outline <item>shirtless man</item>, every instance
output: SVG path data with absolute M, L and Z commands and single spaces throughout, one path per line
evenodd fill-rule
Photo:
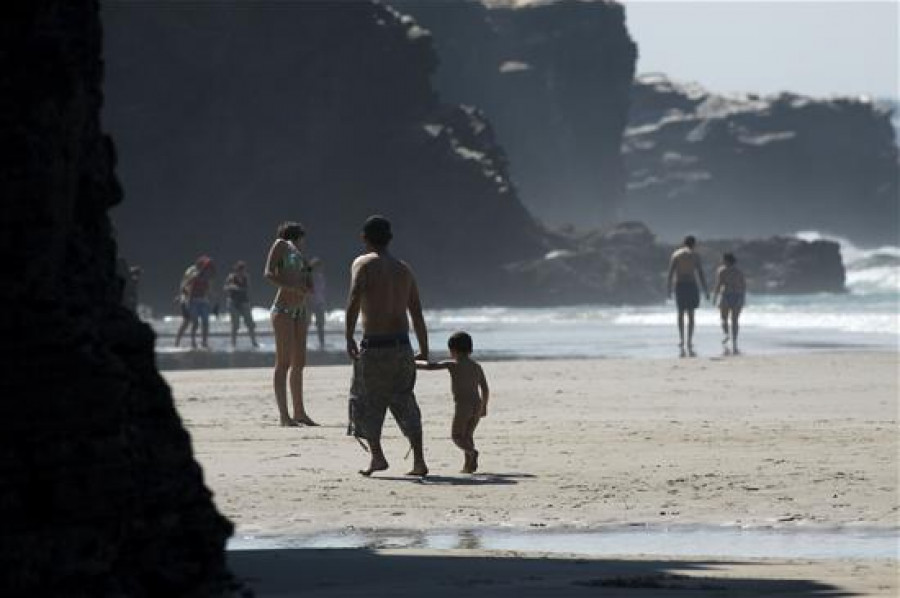
M 390 221 L 381 216 L 371 216 L 364 224 L 361 236 L 368 252 L 353 261 L 351 286 L 346 310 L 345 329 L 347 352 L 353 361 L 353 380 L 349 398 L 350 414 L 349 434 L 368 442 L 371 458 L 369 468 L 359 472 L 366 476 L 389 467 L 381 446 L 381 436 L 386 410 L 390 410 L 401 430 L 411 443 L 414 458 L 413 469 L 406 475 L 425 476 L 429 472 L 424 459 L 421 414 L 413 392 L 416 378 L 415 360 L 428 360 L 427 332 L 415 278 L 408 265 L 392 256 L 387 250 L 392 237 Z M 408 310 L 419 346 L 419 354 L 414 357 L 409 339 Z M 354 337 L 357 319 L 362 312 L 363 339 L 358 347 Z
M 705 296 L 709 301 L 709 294 L 699 256 L 693 251 L 697 240 L 692 236 L 686 236 L 683 242 L 683 246 L 677 249 L 671 256 L 667 282 L 669 299 L 673 293 L 673 280 L 678 314 L 678 327 L 680 339 L 680 350 L 681 356 L 685 355 L 684 317 L 686 313 L 688 317 L 687 351 L 690 356 L 695 356 L 692 341 L 695 324 L 694 311 L 699 306 L 700 298 L 699 290 L 696 279 L 699 278 Z

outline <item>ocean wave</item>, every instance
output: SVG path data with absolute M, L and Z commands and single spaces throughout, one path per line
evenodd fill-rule
M 828 240 L 838 243 L 847 273 L 846 284 L 851 293 L 860 295 L 890 293 L 900 293 L 900 247 L 887 245 L 874 248 L 862 248 L 845 237 L 813 231 L 799 231 L 794 236 L 805 241 Z

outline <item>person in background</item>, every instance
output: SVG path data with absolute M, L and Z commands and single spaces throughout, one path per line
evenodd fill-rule
M 326 294 L 326 280 L 324 274 L 324 264 L 320 258 L 316 257 L 310 260 L 309 264 L 312 269 L 312 275 L 313 293 L 309 296 L 310 302 L 310 308 L 314 317 L 320 351 L 324 350 L 325 346 L 325 324 L 327 307 Z
M 673 281 L 678 317 L 677 321 L 680 339 L 680 349 L 681 357 L 685 356 L 685 337 L 684 316 L 688 316 L 687 343 L 687 352 L 691 357 L 695 356 L 693 344 L 693 336 L 695 325 L 694 312 L 699 307 L 700 295 L 697 283 L 698 277 L 707 300 L 709 295 L 699 255 L 694 251 L 696 243 L 695 237 L 689 235 L 685 238 L 682 246 L 673 252 L 670 262 L 667 280 L 668 295 L 671 299 L 673 292 Z
M 236 347 L 238 330 L 240 326 L 240 320 L 243 319 L 253 347 L 259 347 L 255 335 L 255 325 L 252 316 L 249 294 L 249 280 L 246 270 L 246 262 L 238 261 L 234 265 L 232 270 L 226 278 L 223 289 L 225 294 L 231 322 L 231 347 Z
M 199 324 L 201 331 L 201 341 L 200 346 L 204 349 L 208 348 L 209 318 L 212 311 L 217 310 L 217 306 L 213 305 L 215 294 L 213 283 L 215 275 L 215 267 L 212 259 L 207 256 L 202 256 L 197 259 L 194 270 L 183 287 L 183 292 L 187 299 L 187 312 L 191 325 L 191 342 L 192 348 L 197 348 L 196 337 L 196 332 Z
M 737 342 L 739 329 L 739 318 L 745 302 L 746 290 L 746 283 L 744 275 L 741 270 L 736 267 L 736 258 L 731 252 L 725 252 L 722 257 L 722 261 L 716 271 L 713 295 L 713 303 L 716 303 L 717 295 L 723 334 L 722 344 L 725 354 L 729 352 L 728 347 L 729 339 L 731 342 L 731 352 L 736 355 L 739 351 Z M 729 319 L 731 324 L 729 331 Z

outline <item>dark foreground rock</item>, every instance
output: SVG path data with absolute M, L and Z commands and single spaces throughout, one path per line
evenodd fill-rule
M 504 262 L 544 253 L 543 234 L 519 200 L 508 174 L 506 159 L 485 116 L 477 109 L 443 103 L 434 91 L 431 78 L 438 61 L 428 32 L 385 6 L 361 0 L 337 2 L 191 3 L 128 2 L 106 4 L 108 100 L 105 118 L 121 147 L 121 176 L 131 199 L 117 211 L 116 220 L 124 255 L 143 268 L 142 302 L 171 311 L 171 299 L 184 268 L 201 252 L 214 256 L 222 270 L 238 259 L 246 260 L 257 285 L 255 301 L 264 304 L 274 292 L 260 281 L 265 259 L 279 221 L 298 219 L 308 228 L 308 252 L 325 260 L 333 302 L 343 298 L 352 258 L 362 250 L 358 234 L 365 217 L 381 212 L 395 222 L 395 251 L 415 268 L 427 305 L 479 302 L 483 289 L 493 287 Z
M 512 263 L 507 268 L 508 301 L 515 304 L 548 305 L 587 303 L 616 304 L 650 304 L 662 302 L 666 296 L 666 280 L 669 256 L 676 247 L 658 241 L 653 233 L 642 223 L 628 222 L 608 230 L 580 236 L 558 236 L 556 240 L 560 248 L 539 259 Z M 709 285 L 713 285 L 715 269 L 724 251 L 734 252 L 747 278 L 750 293 L 794 293 L 845 292 L 845 272 L 838 244 L 830 241 L 807 241 L 785 237 L 774 237 L 766 240 L 701 242 L 699 249 Z
M 628 174 L 628 197 L 623 216 L 646 222 L 652 229 L 671 239 L 689 229 L 703 236 L 751 237 L 761 234 L 787 234 L 810 229 L 842 234 L 864 244 L 888 243 L 896 245 L 900 228 L 898 184 L 900 169 L 895 133 L 888 110 L 866 99 L 816 99 L 784 93 L 774 97 L 715 95 L 695 85 L 680 84 L 663 76 L 638 77 L 633 88 L 631 112 L 623 146 Z
M 116 247 L 106 212 L 122 198 L 114 173 L 113 143 L 100 131 L 101 35 L 98 3 L 58 0 L 7 3 L 0 11 L 0 137 L 4 141 L 0 193 L 4 199 L 0 233 L 5 272 L 0 291 L 0 555 L 0 596 L 209 596 L 230 594 L 223 549 L 233 527 L 215 509 L 166 385 L 154 367 L 153 333 L 121 304 L 122 281 L 116 277 Z

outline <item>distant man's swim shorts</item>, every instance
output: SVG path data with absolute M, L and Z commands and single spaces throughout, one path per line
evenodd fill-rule
M 408 438 L 422 437 L 421 413 L 414 394 L 416 375 L 414 356 L 408 338 L 404 336 L 363 338 L 359 357 L 354 363 L 353 376 L 349 400 L 349 420 L 348 435 L 368 440 L 380 440 L 386 412 L 390 410 L 402 433 Z
M 675 289 L 676 303 L 678 310 L 694 310 L 699 307 L 700 299 L 699 289 L 695 281 L 691 281 L 676 282 Z

